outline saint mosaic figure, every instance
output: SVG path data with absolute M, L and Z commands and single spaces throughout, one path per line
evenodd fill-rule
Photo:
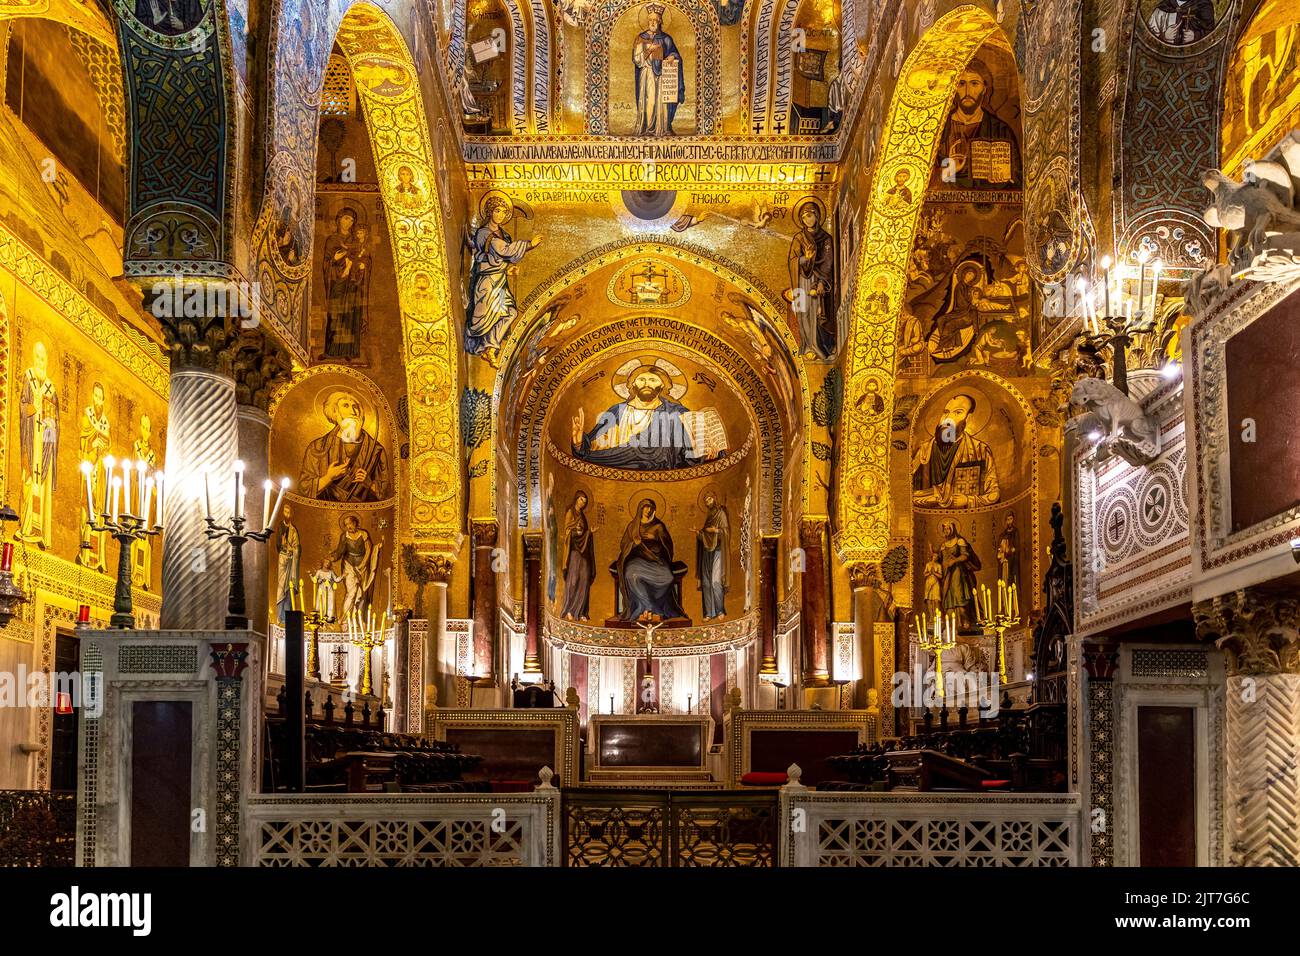
M 498 366 L 499 351 L 517 314 L 517 303 L 508 281 L 514 265 L 520 262 L 530 250 L 537 247 L 544 240 L 540 234 L 529 240 L 514 240 L 505 227 L 514 218 L 515 206 L 504 194 L 492 193 L 485 198 L 482 207 L 483 222 L 467 240 L 473 256 L 470 275 L 470 304 L 468 308 L 465 347 L 469 354 L 480 356 L 494 367 Z
M 105 474 L 101 463 L 109 453 L 111 437 L 111 428 L 105 406 L 106 402 L 105 389 L 101 383 L 95 382 L 92 386 L 92 403 L 82 411 L 79 441 L 79 460 L 92 462 L 92 476 Z M 90 531 L 89 526 L 83 518 L 81 525 L 81 545 L 78 555 L 78 562 L 92 569 L 106 569 L 106 550 L 107 532 Z M 100 496 L 95 501 L 102 501 L 102 477 L 101 486 L 95 490 Z
M 1184 45 L 1196 42 L 1210 33 L 1215 27 L 1215 16 L 1213 0 L 1160 0 L 1147 19 L 1147 26 L 1156 37 L 1170 45 Z
M 626 622 L 668 620 L 686 617 L 681 605 L 680 588 L 675 567 L 673 540 L 664 522 L 656 516 L 656 504 L 651 498 L 644 498 L 638 502 L 634 516 L 627 526 L 621 540 L 619 557 L 615 563 L 620 599 L 619 619 Z
M 681 55 L 672 37 L 663 30 L 665 6 L 652 3 L 647 9 L 647 27 L 635 38 L 632 54 L 635 82 L 637 117 L 635 135 L 674 136 L 673 123 L 677 108 L 684 100 L 685 88 Z
M 335 502 L 374 502 L 390 497 L 391 489 L 386 450 L 364 427 L 360 399 L 348 389 L 338 389 L 331 393 L 324 402 L 323 411 L 328 422 L 333 426 L 330 431 L 309 443 L 305 451 L 299 478 L 299 493 L 306 497 Z
M 943 131 L 940 146 L 937 172 L 941 180 L 963 188 L 982 187 L 1018 188 L 1021 182 L 1020 151 L 1017 137 L 1011 126 L 993 112 L 989 104 L 993 91 L 993 80 L 989 68 L 978 58 L 972 60 L 957 78 L 953 107 Z
M 22 483 L 23 491 L 18 538 L 22 541 L 34 543 L 43 550 L 52 549 L 53 515 L 53 494 L 56 483 L 60 410 L 58 390 L 49 374 L 48 350 L 44 342 L 37 340 L 32 349 L 32 363 L 23 373 L 19 406 Z M 103 469 L 98 467 L 92 472 L 97 505 L 103 498 Z
M 714 408 L 694 413 L 664 394 L 678 391 L 668 370 L 657 364 L 641 364 L 626 372 L 626 382 L 615 384 L 625 398 L 602 413 L 592 429 L 585 430 L 585 412 L 581 407 L 571 421 L 572 454 L 584 462 L 611 467 L 634 470 L 666 470 L 686 467 L 723 456 L 728 450 L 724 423 Z
M 970 415 L 976 410 L 976 399 L 968 393 L 959 393 L 948 400 L 935 427 L 933 438 L 915 452 L 912 460 L 914 505 L 945 508 L 961 508 L 990 505 L 999 501 L 1000 493 L 992 449 L 967 431 Z
M 976 574 L 981 568 L 981 562 L 968 541 L 960 534 L 955 521 L 944 521 L 940 526 L 943 539 L 939 549 L 942 572 L 940 591 L 940 608 L 945 615 L 950 611 L 956 613 L 959 630 L 971 630 L 976 627 L 975 596 L 977 585 Z
M 588 499 L 586 492 L 578 491 L 565 517 L 566 558 L 563 570 L 564 578 L 564 598 L 561 614 L 566 620 L 587 620 L 589 616 L 589 605 L 590 591 L 595 575 L 594 535 L 586 514 Z
M 355 360 L 361 356 L 361 337 L 366 325 L 368 304 L 371 259 L 364 233 L 357 229 L 358 219 L 355 209 L 349 206 L 340 210 L 335 218 L 335 231 L 324 241 L 323 276 L 326 299 L 326 314 L 324 336 L 324 355 L 330 359 Z
M 283 508 L 283 520 L 278 531 L 276 548 L 277 564 L 276 584 L 278 597 L 276 606 L 278 622 L 283 625 L 286 611 L 290 610 L 293 602 L 293 590 L 296 586 L 300 576 L 301 540 L 299 532 L 292 519 L 292 510 L 290 505 L 286 503 Z
M 357 514 L 346 514 L 343 519 L 343 527 L 337 544 L 332 553 L 332 558 L 338 565 L 344 587 L 344 598 L 341 609 L 340 620 L 356 613 L 364 616 L 371 607 L 380 551 L 375 545 L 368 531 L 360 526 Z
M 1019 569 L 1019 535 L 1014 512 L 1007 511 L 1004 521 L 1004 528 L 1000 534 L 997 547 L 998 575 L 999 579 L 1006 582 L 1008 586 L 1016 587 L 1020 584 Z
M 834 238 L 823 226 L 823 209 L 817 200 L 808 198 L 795 206 L 795 220 L 803 226 L 792 238 L 788 258 L 791 286 L 786 295 L 798 321 L 802 345 L 806 353 L 822 359 L 833 357 L 837 337 L 837 285 L 835 279 L 835 251 Z
M 729 586 L 730 524 L 727 508 L 719 502 L 714 492 L 706 492 L 704 499 L 706 513 L 704 523 L 697 533 L 696 560 L 698 582 L 703 608 L 703 619 L 707 621 L 725 616 L 725 596 Z

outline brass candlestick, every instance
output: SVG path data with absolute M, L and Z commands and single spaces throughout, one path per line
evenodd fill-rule
M 935 669 L 937 695 L 941 698 L 945 697 L 942 672 L 942 652 L 957 646 L 957 633 L 956 614 L 950 611 L 945 618 L 936 610 L 932 628 L 923 613 L 916 617 L 916 621 L 919 645 L 925 650 L 935 653 L 936 665 Z
M 362 672 L 359 692 L 360 696 L 373 696 L 372 652 L 375 647 L 380 646 L 386 642 L 388 630 L 389 614 L 385 613 L 377 628 L 372 610 L 368 617 L 363 617 L 360 612 L 353 612 L 348 619 L 348 635 L 349 641 L 360 648 L 362 653 Z
M 306 660 L 306 669 L 308 677 L 317 681 L 321 681 L 321 674 L 319 652 L 319 633 L 322 626 L 336 623 L 334 616 L 324 615 L 315 610 L 305 617 L 305 623 L 308 629 L 309 637 Z

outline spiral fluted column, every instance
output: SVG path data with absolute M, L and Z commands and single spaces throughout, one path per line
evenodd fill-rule
M 239 435 L 233 379 L 217 372 L 195 367 L 173 368 L 170 384 L 166 456 L 167 488 L 164 517 L 161 627 L 165 629 L 223 629 L 225 621 L 230 547 L 224 542 L 207 540 L 203 512 L 203 470 L 208 468 L 213 478 L 213 512 L 229 514 L 230 504 L 225 493 L 238 451 Z

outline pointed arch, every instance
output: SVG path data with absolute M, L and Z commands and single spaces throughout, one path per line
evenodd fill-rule
M 336 39 L 351 65 L 373 152 L 391 235 L 403 337 L 410 420 L 411 452 L 407 523 L 418 547 L 453 553 L 458 549 L 462 526 L 462 471 L 459 459 L 459 415 L 456 398 L 459 351 L 450 308 L 452 299 L 436 167 L 417 69 L 406 43 L 386 13 L 366 1 L 351 6 L 338 31 Z M 421 198 L 403 200 L 397 191 L 403 171 L 409 171 Z M 430 294 L 417 293 L 427 280 Z
M 493 384 L 491 428 L 487 440 L 491 448 L 498 448 L 502 403 L 508 400 L 510 369 L 519 361 L 529 339 L 538 326 L 556 316 L 553 304 L 571 285 L 594 273 L 633 256 L 651 254 L 706 269 L 755 302 L 771 322 L 796 377 L 794 407 L 787 410 L 793 418 L 789 432 L 798 434 L 798 475 L 787 480 L 798 480 L 797 500 L 803 513 L 808 512 L 812 480 L 812 398 L 808 370 L 793 334 L 784 321 L 784 301 L 760 281 L 750 278 L 737 266 L 708 249 L 679 240 L 659 239 L 618 240 L 593 250 L 557 270 L 547 279 L 539 282 L 520 306 L 519 315 L 501 349 L 501 363 Z M 488 501 L 482 513 L 496 515 L 499 505 L 496 470 L 492 469 Z
M 450 310 L 452 301 L 437 173 L 426 110 L 416 67 L 406 41 L 388 15 L 370 2 L 353 2 L 341 16 L 319 0 L 283 0 L 278 12 L 269 67 L 272 85 L 266 149 L 269 159 L 263 198 L 253 240 L 264 304 L 262 316 L 295 351 L 303 365 L 307 360 L 305 325 L 310 288 L 320 96 L 329 53 L 336 39 L 350 66 L 370 140 L 389 227 L 397 285 L 410 411 L 409 499 L 403 503 L 407 529 L 419 548 L 456 552 L 463 525 L 463 480 L 458 456 L 459 415 L 455 397 L 459 352 Z M 282 260 L 275 231 L 291 231 L 300 253 L 295 263 Z M 419 199 L 397 196 L 398 171 L 406 168 L 419 188 Z M 428 281 L 428 295 L 415 292 Z
M 844 563 L 879 560 L 888 546 L 890 532 L 888 459 L 890 444 L 890 416 L 869 416 L 864 398 L 869 381 L 890 392 L 893 386 L 897 332 L 907 281 L 907 265 L 916 236 L 918 218 L 958 75 L 997 26 L 989 13 L 968 3 L 945 14 L 919 39 L 900 72 L 883 131 L 866 213 L 858 264 L 848 346 L 845 352 L 846 387 L 844 424 L 839 443 L 839 485 L 837 549 Z M 898 177 L 912 184 L 911 190 L 890 192 Z

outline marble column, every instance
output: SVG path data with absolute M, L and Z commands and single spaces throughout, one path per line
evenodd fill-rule
M 763 535 L 760 540 L 759 578 L 760 642 L 761 659 L 759 673 L 767 675 L 779 674 L 776 643 L 779 607 L 778 596 L 778 557 L 780 540 L 779 536 Z
M 161 628 L 166 629 L 224 629 L 228 591 L 229 545 L 221 540 L 208 541 L 203 514 L 203 472 L 208 471 L 213 482 L 213 507 L 219 519 L 229 515 L 226 492 L 238 452 L 238 420 L 226 331 L 221 320 L 194 320 L 168 328 L 172 356 L 166 448 L 164 463 L 167 476 L 163 541 Z
M 854 693 L 853 706 L 860 708 L 866 708 L 872 705 L 872 689 L 878 690 L 878 672 L 874 625 L 874 609 L 870 584 L 869 565 L 859 562 L 849 565 L 848 571 L 852 596 L 852 616 L 854 627 L 854 637 L 860 669 L 860 675 Z M 878 699 L 876 705 L 878 711 Z
M 473 520 L 471 532 L 471 543 L 473 558 L 472 616 L 473 620 L 472 674 L 481 679 L 494 677 L 495 652 L 499 627 L 498 598 L 499 580 L 497 555 L 498 529 L 495 521 Z
M 1087 676 L 1086 700 L 1089 778 L 1088 783 L 1089 802 L 1084 811 L 1090 834 L 1090 862 L 1092 866 L 1113 866 L 1115 853 L 1114 758 L 1115 732 L 1113 678 L 1119 666 L 1118 645 L 1114 643 L 1090 642 L 1082 645 L 1082 657 Z
M 426 613 L 428 621 L 423 652 L 422 697 L 424 718 L 423 723 L 427 734 L 432 732 L 431 719 L 439 700 L 447 707 L 454 698 L 454 684 L 456 676 L 455 648 L 453 643 L 450 654 L 446 652 L 446 630 L 449 582 L 455 559 L 454 555 L 442 553 L 421 556 L 430 589 Z
M 542 597 L 542 562 L 543 540 L 542 533 L 529 533 L 523 534 L 524 566 L 525 635 L 525 652 L 523 670 L 524 675 L 540 676 L 542 672 L 540 652 L 544 603 Z
M 802 575 L 801 614 L 800 630 L 803 652 L 802 685 L 810 688 L 830 686 L 830 651 L 827 588 L 826 518 L 805 519 L 800 523 L 800 540 L 804 555 L 804 571 Z
M 246 515 L 251 529 L 261 528 L 263 481 L 271 479 L 277 492 L 282 474 L 271 474 L 270 465 L 271 420 L 269 414 L 269 404 L 274 387 L 288 379 L 289 360 L 256 329 L 240 334 L 233 364 L 237 418 L 238 456 L 245 464 L 245 485 L 249 489 Z M 251 630 L 267 635 L 272 592 L 278 594 L 282 582 L 270 580 L 268 568 L 276 541 L 274 536 L 268 543 L 246 542 L 243 553 L 245 599 Z
M 1226 668 L 1224 754 L 1227 773 L 1224 798 L 1225 838 L 1231 866 L 1300 866 L 1300 601 L 1252 586 L 1197 603 L 1192 607 L 1198 635 L 1224 651 Z

